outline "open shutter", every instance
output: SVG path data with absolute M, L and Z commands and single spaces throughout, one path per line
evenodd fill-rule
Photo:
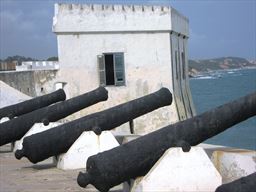
M 106 80 L 105 67 L 104 56 L 102 55 L 98 55 L 97 58 L 98 64 L 99 74 L 99 78 L 100 86 L 105 86 L 106 84 Z
M 124 73 L 125 75 L 124 68 L 124 54 L 122 53 L 116 53 L 114 54 L 114 58 L 115 74 L 115 84 L 116 86 L 120 86 L 125 85 L 125 77 Z

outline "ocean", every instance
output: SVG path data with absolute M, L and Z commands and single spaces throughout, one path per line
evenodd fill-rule
M 206 73 L 195 78 L 190 78 L 190 86 L 194 103 L 196 110 L 197 114 L 200 114 L 206 111 L 218 106 L 246 95 L 256 90 L 256 69 L 242 69 L 238 70 L 218 71 L 210 73 Z M 228 146 L 232 147 L 248 149 L 256 150 L 256 117 L 252 117 L 252 118 L 240 123 L 217 135 L 205 141 L 205 143 Z

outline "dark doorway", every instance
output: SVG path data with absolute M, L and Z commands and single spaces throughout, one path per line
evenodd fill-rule
M 106 80 L 106 85 L 115 85 L 114 70 L 114 63 L 113 54 L 106 54 L 105 57 L 105 64 Z

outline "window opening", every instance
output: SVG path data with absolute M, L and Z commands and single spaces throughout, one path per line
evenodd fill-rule
M 104 86 L 109 85 L 120 86 L 125 85 L 125 81 L 124 62 L 124 54 L 122 53 L 106 53 L 102 55 L 98 55 L 99 75 L 100 81 L 100 85 Z
M 113 54 L 106 54 L 105 57 L 105 65 L 106 85 L 115 85 L 115 81 L 114 68 L 114 63 Z
M 182 61 L 182 74 L 184 80 L 185 78 L 185 56 L 184 52 L 181 53 Z
M 175 58 L 176 72 L 176 79 L 178 79 L 178 53 L 179 52 L 175 51 Z

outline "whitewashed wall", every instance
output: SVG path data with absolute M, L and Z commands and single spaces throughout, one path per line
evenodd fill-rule
M 126 82 L 126 86 L 107 86 L 109 93 L 109 100 L 91 108 L 95 112 L 103 108 L 108 108 L 116 105 L 148 94 L 158 90 L 162 87 L 168 87 L 172 93 L 172 72 L 170 58 L 170 47 L 169 40 L 169 33 L 150 33 L 146 34 L 115 34 L 115 38 L 110 34 L 106 35 L 102 34 L 94 35 L 58 35 L 59 59 L 61 66 L 59 73 L 59 81 L 66 81 L 65 90 L 70 98 L 84 92 L 91 90 L 99 86 L 99 77 L 97 61 L 97 55 L 109 52 L 124 52 Z M 177 115 L 173 104 L 171 107 L 167 107 L 135 120 L 135 131 L 144 132 L 144 129 L 151 130 L 177 120 Z M 84 110 L 90 113 L 91 110 Z
M 172 63 L 171 52 L 170 35 L 173 24 L 182 26 L 177 27 L 178 32 L 188 36 L 188 23 L 184 16 L 179 18 L 179 14 L 174 9 L 175 20 L 172 22 L 172 8 L 168 7 L 152 6 L 134 6 L 76 5 L 60 4 L 55 6 L 55 16 L 53 20 L 53 31 L 57 34 L 58 46 L 58 52 L 60 67 L 56 82 L 67 82 L 64 88 L 69 98 L 94 89 L 99 86 L 99 75 L 97 61 L 97 56 L 103 53 L 116 52 L 124 52 L 124 58 L 126 85 L 117 87 L 111 86 L 107 86 L 109 93 L 109 97 L 108 101 L 97 104 L 78 113 L 80 115 L 84 115 L 102 110 L 131 100 L 148 94 L 156 91 L 163 87 L 167 87 L 173 93 Z M 136 134 L 144 134 L 179 120 L 175 100 L 172 105 L 167 107 L 162 108 L 134 120 L 134 126 Z M 129 133 L 129 125 L 128 123 L 117 130 L 117 132 Z

